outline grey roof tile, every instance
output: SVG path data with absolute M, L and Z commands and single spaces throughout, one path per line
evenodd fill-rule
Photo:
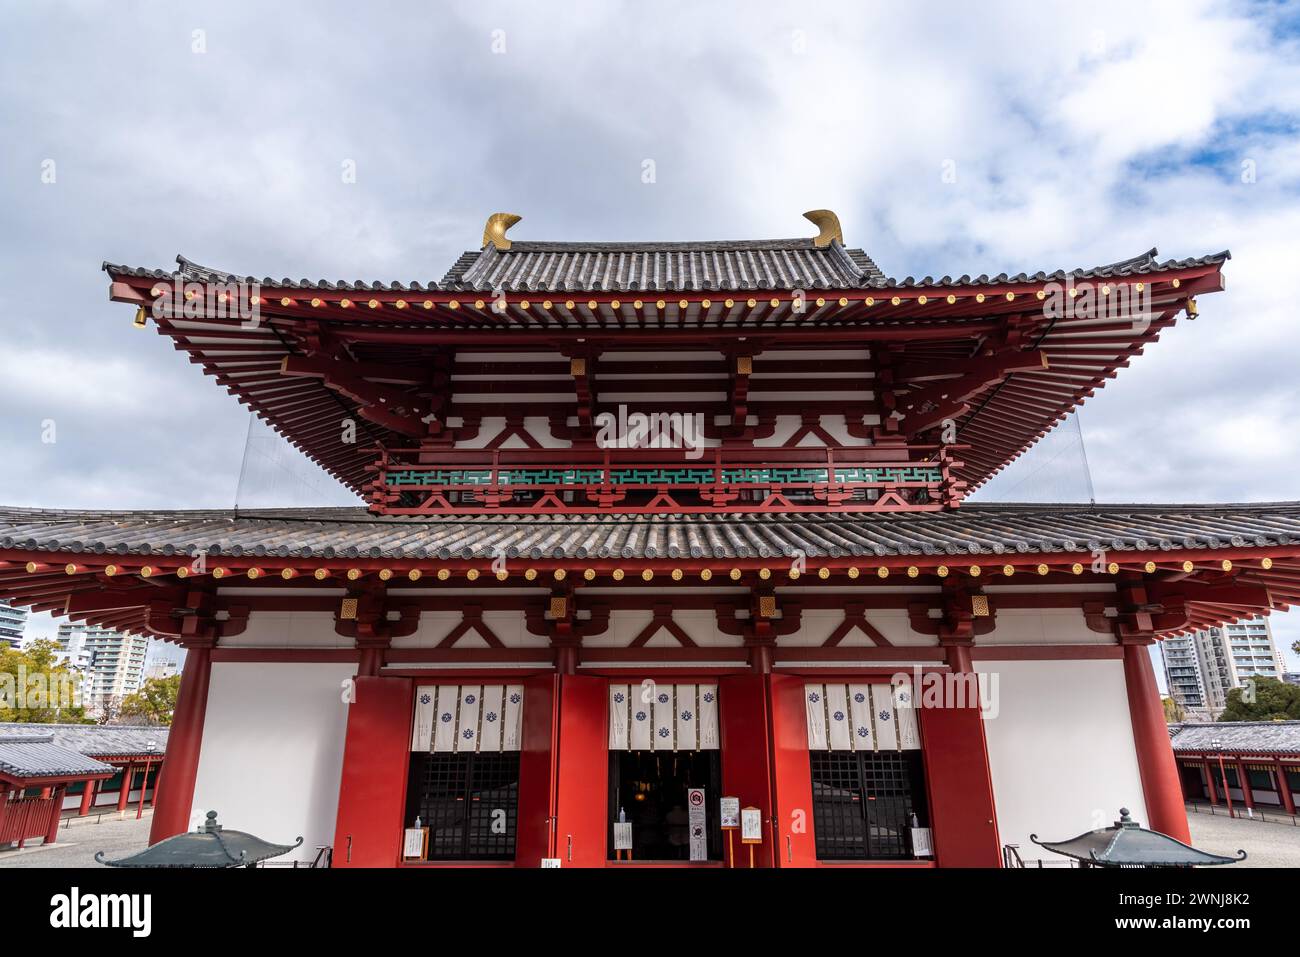
M 1137 257 L 1099 266 L 1047 272 L 951 277 L 889 278 L 862 249 L 847 249 L 836 242 L 819 249 L 810 238 L 748 241 L 591 243 L 516 241 L 504 252 L 491 245 L 461 254 L 439 282 L 337 281 L 243 276 L 200 265 L 177 255 L 178 268 L 170 272 L 105 262 L 102 267 L 111 274 L 170 280 L 244 283 L 286 289 L 513 292 L 518 293 L 607 292 L 736 292 L 759 290 L 855 291 L 906 288 L 955 288 L 989 284 L 1125 278 L 1221 263 L 1231 258 L 1227 251 L 1196 258 L 1159 261 L 1155 247 Z
M 1260 721 L 1256 722 L 1221 722 L 1201 724 L 1189 723 L 1171 726 L 1173 751 L 1178 752 L 1190 752 L 1195 753 L 1220 751 L 1242 753 L 1300 753 L 1300 721 Z
M 72 724 L 35 724 L 7 722 L 0 724 L 0 738 L 52 736 L 55 744 L 60 747 L 94 757 L 105 756 L 160 754 L 165 752 L 169 731 L 167 727 Z
M 78 752 L 56 744 L 54 735 L 47 733 L 41 734 L 0 734 L 0 773 L 19 778 L 36 778 L 66 775 L 93 775 L 113 772 L 114 768 Z
M 493 557 L 497 549 L 536 560 L 595 557 L 652 558 L 687 557 L 736 558 L 790 556 L 798 548 L 810 556 L 992 555 L 1090 551 L 1098 546 L 1121 552 L 1168 547 L 1212 550 L 1242 542 L 1247 548 L 1300 543 L 1300 503 L 1227 505 L 1017 505 L 971 503 L 948 512 L 801 514 L 526 515 L 418 517 L 376 516 L 359 507 L 226 511 L 155 511 L 109 512 L 0 508 L 0 549 L 132 555 L 188 555 L 202 547 L 209 556 L 264 555 L 304 558 L 464 559 Z

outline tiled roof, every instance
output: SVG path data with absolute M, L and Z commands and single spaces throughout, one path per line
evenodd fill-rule
M 103 756 L 161 754 L 165 752 L 169 731 L 166 727 L 70 724 L 48 724 L 0 723 L 0 737 L 24 737 L 52 735 L 54 743 L 60 747 L 86 755 Z
M 1205 724 L 1176 724 L 1172 741 L 1173 751 L 1197 753 L 1221 751 L 1239 753 L 1289 753 L 1300 754 L 1300 721 L 1260 721 L 1256 722 L 1221 722 Z
M 918 279 L 910 276 L 903 279 L 884 279 L 870 283 L 875 288 L 943 288 L 992 284 L 1061 281 L 1071 278 L 1077 280 L 1112 279 L 1142 276 L 1167 270 L 1185 269 L 1224 263 L 1232 257 L 1229 250 L 1195 258 L 1158 260 L 1158 249 L 1153 248 L 1139 256 L 1104 265 L 1046 272 L 970 276 L 936 278 L 929 276 Z
M 1195 258 L 1159 261 L 1155 247 L 1139 256 L 1104 265 L 1035 273 L 889 278 L 862 249 L 848 249 L 835 242 L 818 249 L 810 238 L 778 240 L 681 243 L 573 243 L 516 241 L 505 252 L 492 246 L 462 253 L 440 281 L 319 280 L 245 276 L 197 264 L 178 254 L 178 269 L 169 271 L 104 262 L 103 267 L 109 274 L 153 279 L 254 284 L 271 288 L 414 292 L 418 291 L 547 292 L 586 291 L 700 292 L 759 290 L 860 290 L 910 288 L 955 288 L 996 284 L 1122 278 L 1223 263 L 1231 257 L 1227 251 Z
M 0 734 L 0 773 L 17 778 L 38 778 L 65 775 L 94 775 L 114 772 L 114 768 L 75 751 L 55 744 L 53 735 L 47 734 Z
M 515 242 L 507 252 L 488 245 L 460 275 L 452 277 L 456 288 L 481 291 L 530 292 L 596 291 L 643 292 L 701 291 L 735 291 L 765 289 L 850 289 L 883 277 L 860 249 L 852 257 L 837 241 L 818 249 L 810 238 L 751 242 L 668 243 L 565 243 Z
M 502 548 L 507 556 L 539 559 L 590 558 L 755 558 L 790 555 L 801 549 L 809 557 L 1087 552 L 1099 548 L 1128 552 L 1300 544 L 1300 502 L 1240 505 L 1033 505 L 969 504 L 948 512 L 822 514 L 522 516 L 375 517 L 359 507 L 240 511 L 135 511 L 119 512 L 0 509 L 0 549 L 114 555 L 192 555 L 203 549 L 208 555 L 324 558 L 465 559 L 495 557 Z
M 169 281 L 178 278 L 186 281 L 203 282 L 256 284 L 269 287 L 282 288 L 393 291 L 433 291 L 441 288 L 436 281 L 384 282 L 369 280 L 349 280 L 302 279 L 244 276 L 194 263 L 180 254 L 175 258 L 178 266 L 174 271 L 116 264 L 105 261 L 102 265 L 103 270 L 113 275 L 131 276 Z

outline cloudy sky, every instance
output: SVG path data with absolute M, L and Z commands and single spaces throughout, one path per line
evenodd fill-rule
M 1300 9 L 1280 3 L 1092 2 L 1061 18 L 1061 5 L 1036 3 L 443 3 L 2 3 L 0 7 L 0 462 L 0 504 L 55 507 L 228 507 L 234 503 L 249 424 L 246 412 L 157 335 L 132 330 L 130 308 L 108 303 L 101 260 L 168 267 L 178 252 L 200 263 L 257 275 L 416 280 L 438 279 L 459 252 L 476 247 L 487 213 L 520 212 L 519 238 L 566 240 L 763 238 L 811 234 L 801 211 L 826 206 L 839 212 L 848 244 L 864 247 L 890 275 L 971 274 L 1095 265 L 1158 247 L 1163 258 L 1231 250 L 1226 293 L 1204 298 L 1197 322 L 1182 323 L 1084 408 L 1079 419 L 1098 501 L 1237 501 L 1300 499 L 1294 285 L 1300 247 Z M 1042 498 L 1044 475 L 1076 460 L 1069 448 L 1048 470 L 1032 455 L 986 491 L 993 498 Z M 293 502 L 338 495 L 320 484 L 285 495 Z M 1280 636 L 1300 638 L 1300 623 L 1274 616 Z M 58 440 L 41 442 L 48 419 Z

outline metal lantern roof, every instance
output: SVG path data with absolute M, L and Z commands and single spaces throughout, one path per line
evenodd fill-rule
M 217 821 L 217 811 L 208 811 L 204 825 L 195 831 L 183 833 L 159 842 L 134 855 L 111 861 L 104 858 L 103 851 L 95 855 L 96 862 L 113 867 L 166 868 L 223 868 L 252 866 L 258 862 L 285 854 L 301 845 L 303 841 L 301 836 L 291 845 L 273 844 L 245 832 L 225 830 Z
M 1229 864 L 1244 860 L 1247 855 L 1242 849 L 1235 858 L 1205 852 L 1158 832 L 1143 828 L 1131 818 L 1129 808 L 1120 808 L 1121 818 L 1110 827 L 1087 832 L 1064 842 L 1039 841 L 1036 834 L 1029 835 L 1032 842 L 1053 852 L 1082 861 L 1088 865 L 1102 867 L 1185 867 Z

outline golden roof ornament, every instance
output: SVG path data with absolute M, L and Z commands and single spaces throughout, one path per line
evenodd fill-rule
M 802 215 L 820 229 L 819 235 L 814 239 L 814 247 L 819 248 L 828 247 L 832 241 L 838 241 L 842 246 L 844 242 L 840 222 L 837 216 L 833 211 L 826 209 L 819 209 L 806 212 Z
M 511 246 L 511 240 L 505 235 L 510 228 L 521 220 L 521 216 L 511 213 L 498 212 L 493 214 L 488 218 L 483 233 L 482 246 L 486 247 L 489 243 L 499 250 L 509 250 Z

